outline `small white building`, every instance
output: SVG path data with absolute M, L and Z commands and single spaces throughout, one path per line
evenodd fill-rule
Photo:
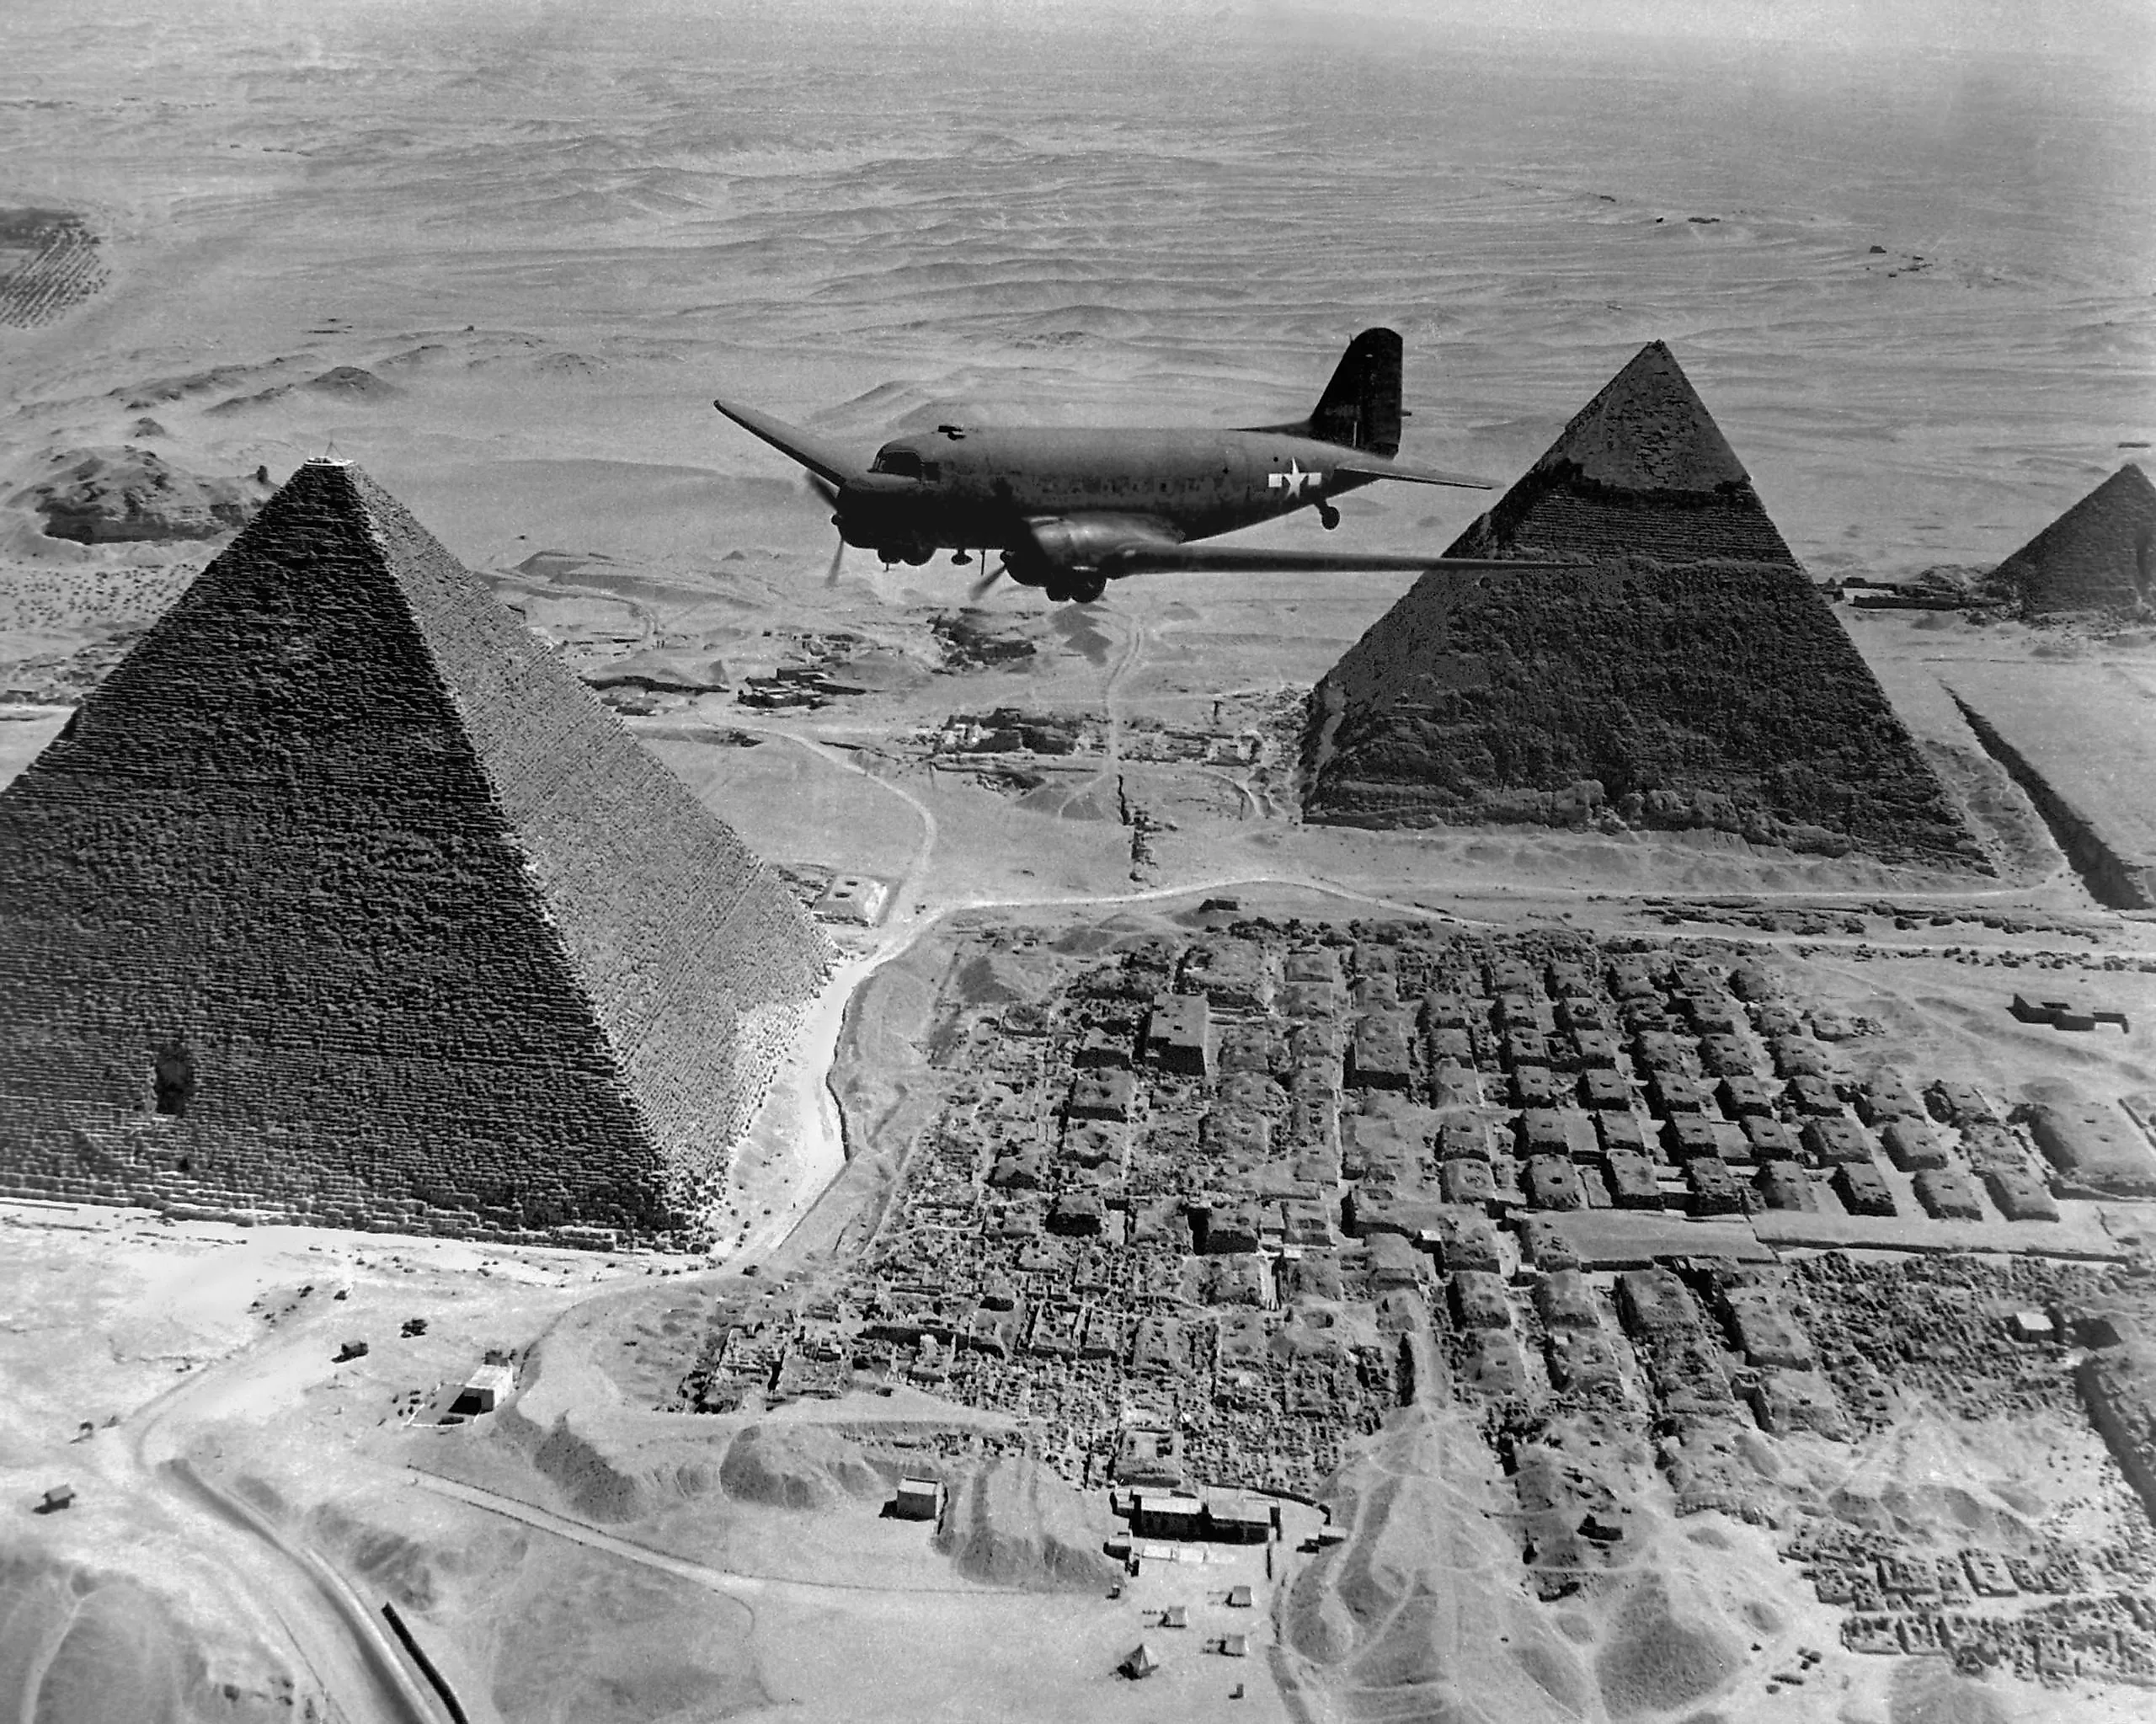
M 451 1411 L 467 1416 L 491 1412 L 510 1396 L 514 1389 L 514 1374 L 509 1366 L 499 1364 L 484 1364 L 475 1369 L 462 1388 Z
M 899 1482 L 890 1509 L 894 1519 L 936 1522 L 939 1519 L 942 1504 L 942 1485 L 934 1478 L 904 1477 Z
M 874 926 L 883 914 L 888 897 L 888 888 L 883 881 L 869 876 L 843 874 L 836 876 L 817 899 L 813 907 L 814 915 L 827 920 L 862 926 Z

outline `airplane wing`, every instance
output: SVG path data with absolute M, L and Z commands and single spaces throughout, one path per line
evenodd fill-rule
M 712 404 L 721 414 L 832 484 L 840 486 L 861 478 L 863 470 L 860 463 L 831 447 L 817 436 L 755 409 L 717 398 Z
M 1348 459 L 1330 463 L 1337 474 L 1370 479 L 1386 479 L 1415 483 L 1488 490 L 1497 488 L 1495 483 L 1481 478 L 1406 464 L 1359 451 Z
M 1250 548 L 1210 544 L 1129 545 L 1102 552 L 1097 563 L 1101 574 L 1110 580 L 1146 573 L 1185 571 L 1262 573 L 1422 571 L 1442 569 L 1534 572 L 1571 566 L 1516 559 L 1478 558 Z

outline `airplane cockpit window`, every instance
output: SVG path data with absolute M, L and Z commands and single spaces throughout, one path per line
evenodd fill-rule
M 915 452 L 902 450 L 885 450 L 879 452 L 872 466 L 871 472 L 919 479 L 923 477 L 921 457 Z

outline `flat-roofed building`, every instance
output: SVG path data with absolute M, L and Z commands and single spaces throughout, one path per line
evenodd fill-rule
M 1741 1213 L 1743 1207 L 1740 1187 L 1730 1167 L 1717 1156 L 1694 1156 L 1681 1163 L 1688 1190 L 1689 1211 L 1695 1215 L 1714 1215 Z
M 1818 1165 L 1869 1164 L 1872 1158 L 1872 1145 L 1868 1134 L 1858 1124 L 1845 1118 L 1816 1118 L 1806 1122 L 1800 1136 L 1804 1148 Z
M 1208 1001 L 1203 994 L 1166 995 L 1156 997 L 1149 1017 L 1145 1037 L 1146 1057 L 1161 1069 L 1187 1075 L 1204 1077 L 1209 1071 L 1210 1011 Z
M 2013 1221 L 2059 1221 L 2060 1213 L 2056 1201 L 2043 1183 L 2029 1172 L 1996 1166 L 1985 1171 L 1984 1183 L 2003 1214 Z
M 1531 1157 L 1526 1163 L 1523 1182 L 1528 1203 L 1533 1207 L 1555 1210 L 1576 1210 L 1584 1206 L 1585 1196 L 1577 1172 L 1568 1157 L 1556 1155 L 1542 1155 Z
M 816 899 L 812 910 L 825 920 L 871 926 L 879 919 L 888 899 L 888 887 L 879 879 L 863 875 L 841 874 L 835 877 Z
M 1545 1326 L 1553 1330 L 1562 1328 L 1593 1328 L 1599 1326 L 1598 1310 L 1592 1288 L 1579 1271 L 1572 1268 L 1544 1275 L 1535 1289 L 1535 1304 Z
M 1140 1489 L 1132 1492 L 1130 1524 L 1132 1534 L 1139 1537 L 1182 1540 L 1199 1538 L 1203 1531 L 1205 1501 L 1195 1494 L 1177 1490 Z
M 1616 1285 L 1620 1314 L 1627 1333 L 1640 1338 L 1700 1327 L 1700 1315 L 1689 1291 L 1673 1272 L 1664 1268 L 1626 1271 L 1617 1276 Z
M 1663 1195 L 1654 1163 L 1643 1156 L 1619 1150 L 1606 1156 L 1606 1182 L 1614 1207 L 1622 1209 L 1661 1209 L 1663 1205 Z
M 1929 1215 L 1938 1220 L 1981 1220 L 1986 1217 L 1981 1197 L 1974 1180 L 1959 1170 L 1944 1167 L 1919 1171 L 1913 1182 L 1918 1200 Z
M 942 1501 L 942 1487 L 940 1481 L 931 1477 L 909 1476 L 901 1478 L 889 1508 L 894 1519 L 933 1522 L 940 1518 Z
M 1497 1200 L 1497 1188 L 1492 1166 L 1488 1161 L 1460 1158 L 1443 1162 L 1439 1171 L 1439 1186 L 1444 1202 L 1450 1204 L 1485 1208 Z
M 2156 1196 L 2156 1158 L 2142 1131 L 2117 1108 L 2085 1097 L 2069 1097 L 2037 1105 L 2029 1117 L 2030 1132 L 2043 1156 L 2067 1179 L 2111 1195 L 2134 1197 Z
M 508 1399 L 514 1389 L 514 1375 L 510 1367 L 501 1364 L 483 1364 L 475 1369 L 462 1385 L 451 1409 L 453 1413 L 467 1417 L 492 1412 Z
M 1469 1271 L 1454 1273 L 1449 1278 L 1449 1290 L 1455 1321 L 1463 1329 L 1509 1328 L 1513 1316 L 1502 1279 L 1494 1273 Z
M 1069 1118 L 1091 1118 L 1126 1123 L 1132 1118 L 1139 1092 L 1136 1080 L 1131 1070 L 1113 1068 L 1097 1068 L 1081 1070 L 1074 1079 L 1066 1109 Z
M 1447 1272 L 1476 1271 L 1497 1273 L 1502 1262 L 1497 1232 L 1485 1215 L 1465 1208 L 1447 1208 L 1438 1215 L 1438 1262 Z
M 1810 1179 L 1800 1165 L 1793 1161 L 1778 1160 L 1764 1163 L 1757 1177 L 1756 1187 L 1768 1209 L 1785 1211 L 1812 1211 L 1817 1209 Z
M 1861 1162 L 1847 1162 L 1835 1168 L 1833 1185 L 1845 1208 L 1853 1214 L 1887 1217 L 1897 1213 L 1892 1192 L 1881 1172 L 1867 1160 Z
M 1919 1092 L 1897 1072 L 1890 1068 L 1879 1070 L 1861 1086 L 1857 1096 L 1857 1113 L 1868 1124 L 1879 1126 L 1897 1119 L 1918 1120 L 1925 1118 L 1926 1109 Z
M 1208 1536 L 1217 1542 L 1240 1544 L 1263 1544 L 1270 1540 L 1273 1517 L 1270 1505 L 1262 1499 L 1238 1492 L 1209 1492 L 1205 1498 L 1205 1525 Z
M 1774 1113 L 1779 1089 L 1778 1085 L 1754 1075 L 1734 1075 L 1724 1076 L 1717 1086 L 1717 1095 L 1724 1112 L 1733 1119 L 1742 1120 L 1751 1117 L 1770 1118 Z
M 1881 1140 L 1894 1166 L 1904 1172 L 1943 1169 L 1949 1165 L 1946 1150 L 1929 1127 L 1915 1118 L 1899 1114 L 1891 1116 L 1881 1134 Z
M 1629 1109 L 1599 1112 L 1595 1115 L 1597 1135 L 1605 1155 L 1625 1151 L 1652 1158 L 1654 1142 L 1648 1124 Z
M 1788 1125 L 1779 1119 L 1747 1116 L 1741 1123 L 1745 1137 L 1751 1146 L 1755 1161 L 1795 1161 L 1800 1154 L 1800 1141 L 1796 1133 Z

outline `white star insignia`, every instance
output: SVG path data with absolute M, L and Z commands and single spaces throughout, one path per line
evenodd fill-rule
M 1324 482 L 1323 472 L 1301 469 L 1297 461 L 1292 457 L 1287 472 L 1268 473 L 1267 488 L 1285 490 L 1291 499 L 1299 498 L 1303 487 L 1307 483 L 1321 491 Z

